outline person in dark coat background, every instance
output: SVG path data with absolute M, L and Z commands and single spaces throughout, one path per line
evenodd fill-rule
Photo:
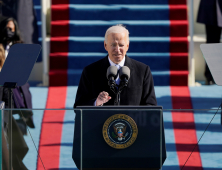
M 205 24 L 206 36 L 206 43 L 218 43 L 220 42 L 222 23 L 222 0 L 201 0 L 199 7 L 198 15 L 197 18 L 197 22 Z M 206 84 L 208 85 L 213 84 L 215 83 L 208 67 L 206 63 L 205 70 Z

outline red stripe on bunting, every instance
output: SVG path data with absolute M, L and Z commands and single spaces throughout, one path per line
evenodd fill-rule
M 63 121 L 64 120 L 65 110 L 45 110 L 42 123 L 40 140 L 39 143 L 39 155 L 40 155 L 44 165 L 45 169 L 57 169 L 59 168 L 60 148 L 62 133 Z M 66 101 L 67 87 L 49 87 L 48 93 L 48 97 L 46 107 L 46 109 L 64 109 Z M 37 164 L 37 170 L 44 170 L 41 160 L 38 157 Z
M 180 170 L 183 166 L 186 162 L 185 168 L 184 166 L 183 170 L 202 170 L 202 164 L 198 146 L 196 148 L 190 157 L 191 153 L 198 141 L 197 139 L 193 111 L 189 110 L 181 112 L 179 111 L 173 111 L 172 114 L 173 125 L 174 131 L 176 148 L 179 162 Z M 173 109 L 192 109 L 192 105 L 191 100 L 189 88 L 188 86 L 181 87 L 171 86 L 172 105 Z M 188 162 L 187 160 L 190 155 Z

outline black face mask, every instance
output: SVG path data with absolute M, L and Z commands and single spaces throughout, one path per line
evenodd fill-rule
M 7 40 L 13 40 L 14 35 L 15 37 L 15 32 L 10 31 L 12 30 L 6 29 L 5 34 Z

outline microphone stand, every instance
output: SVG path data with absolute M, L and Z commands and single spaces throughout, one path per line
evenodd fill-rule
M 7 134 L 8 136 L 8 143 L 9 147 L 8 145 L 9 149 L 8 147 L 9 153 L 9 169 L 11 170 L 12 168 L 12 142 L 13 142 L 12 139 L 12 99 L 13 101 L 12 96 L 12 91 L 15 87 L 16 89 L 17 83 L 11 82 L 5 82 L 3 86 L 4 87 L 8 89 L 8 96 L 9 102 L 8 100 L 9 110 L 10 108 L 9 113 L 8 128 L 9 134 Z
M 119 89 L 117 85 L 118 84 L 112 82 L 112 84 L 109 80 L 109 83 L 108 83 L 110 87 L 110 88 L 116 95 L 115 102 L 114 100 L 114 105 L 119 106 L 120 106 L 120 95 L 122 91 L 126 86 L 127 88 L 128 82 L 128 81 L 125 77 L 123 81 L 121 80 Z

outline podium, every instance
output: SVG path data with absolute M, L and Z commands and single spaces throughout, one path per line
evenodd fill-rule
M 212 44 L 202 44 L 201 43 L 200 48 L 203 54 L 205 60 L 213 77 L 214 80 L 217 85 L 222 86 L 222 66 L 221 68 L 222 60 L 222 43 L 216 43 Z M 221 112 L 221 126 L 222 124 L 222 110 Z M 222 107 L 221 105 L 220 107 Z M 221 104 L 222 106 L 222 103 Z
M 222 51 L 222 43 L 216 43 L 212 44 L 202 44 L 201 43 L 200 48 L 203 54 L 205 60 L 207 64 L 215 82 L 217 85 L 222 86 L 222 79 L 221 77 L 222 73 L 222 69 L 221 65 L 222 61 L 222 55 L 221 57 Z
M 91 107 L 83 106 L 81 107 L 77 107 L 76 111 L 73 147 L 73 152 L 72 157 L 78 169 L 88 170 L 97 169 L 107 169 L 112 170 L 116 169 L 147 170 L 160 169 L 162 166 L 166 158 L 166 150 L 164 132 L 162 112 L 162 106 L 119 106 L 109 107 L 105 106 L 101 107 Z M 118 139 L 122 136 L 122 140 Z M 117 129 L 119 130 L 117 134 Z

